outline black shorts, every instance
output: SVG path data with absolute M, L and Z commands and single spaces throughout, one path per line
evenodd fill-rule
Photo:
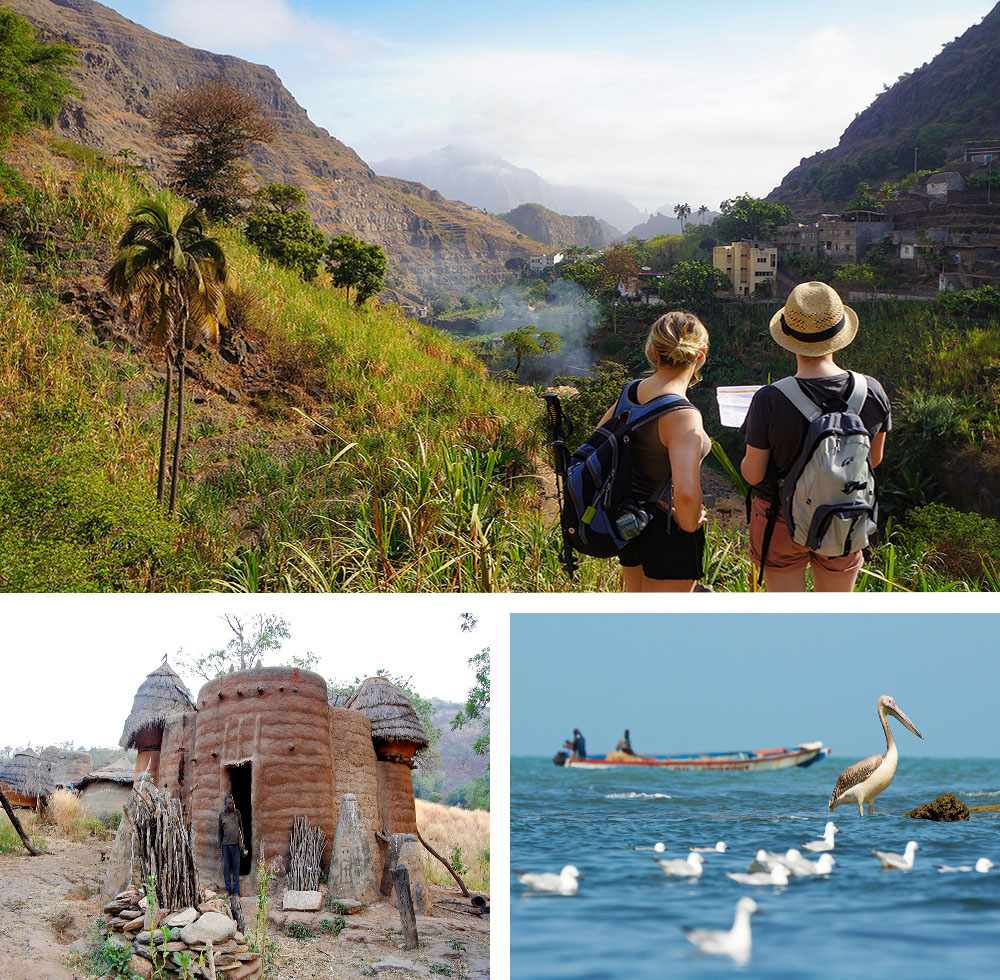
M 703 573 L 703 556 L 705 541 L 704 527 L 699 527 L 695 532 L 687 532 L 671 521 L 669 515 L 663 508 L 657 507 L 649 523 L 640 534 L 623 548 L 618 557 L 623 568 L 641 566 L 646 578 L 658 580 L 700 580 Z

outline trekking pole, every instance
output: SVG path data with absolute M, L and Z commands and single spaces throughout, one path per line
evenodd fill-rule
M 563 416 L 559 396 L 553 392 L 545 392 L 542 396 L 546 404 L 547 415 L 552 435 L 551 447 L 554 455 L 554 469 L 556 480 L 556 495 L 562 529 L 562 547 L 558 555 L 560 563 L 572 581 L 578 566 L 572 544 L 562 524 L 562 514 L 565 490 L 565 484 L 570 456 L 565 440 L 571 433 L 572 427 Z

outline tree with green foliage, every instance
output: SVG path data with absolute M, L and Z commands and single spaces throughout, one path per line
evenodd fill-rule
M 715 294 L 719 291 L 731 291 L 732 283 L 726 275 L 709 263 L 697 261 L 678 262 L 661 283 L 659 289 L 659 295 L 667 305 L 676 308 L 687 308 L 702 315 L 720 306 L 720 300 Z
M 262 666 L 265 656 L 280 650 L 284 641 L 290 638 L 291 633 L 287 621 L 281 616 L 256 614 L 248 619 L 232 614 L 226 614 L 223 618 L 232 635 L 225 647 L 216 649 L 196 658 L 178 658 L 178 663 L 188 671 L 209 680 L 237 670 L 246 670 Z M 306 658 L 293 658 L 292 665 L 307 669 L 315 666 L 318 658 L 313 654 L 307 654 Z
M 727 242 L 772 238 L 778 225 L 787 224 L 790 220 L 789 212 L 786 206 L 751 197 L 747 192 L 737 197 L 723 201 L 720 205 L 721 216 L 714 221 L 712 226 L 717 238 Z
M 319 263 L 326 248 L 326 238 L 313 222 L 305 206 L 307 197 L 297 186 L 273 183 L 255 192 L 246 230 L 247 239 L 264 255 L 284 266 L 293 269 L 306 281 L 311 281 L 319 272 Z
M 490 701 L 490 647 L 485 647 L 467 661 L 475 669 L 475 682 L 468 694 L 466 703 L 451 721 L 451 730 L 457 730 L 475 720 L 481 721 L 481 733 L 471 748 L 474 753 L 481 756 L 488 756 L 490 747 L 490 726 L 488 712 Z M 461 805 L 476 809 L 489 809 L 490 803 L 489 780 L 489 764 L 484 775 L 471 783 L 456 787 L 445 801 L 450 805 Z M 478 623 L 470 613 L 463 613 L 461 617 L 460 629 L 464 632 L 472 632 Z
M 174 186 L 214 219 L 224 219 L 242 212 L 247 194 L 239 161 L 254 143 L 269 143 L 278 131 L 255 98 L 219 77 L 198 82 L 166 97 L 155 107 L 154 116 L 156 136 L 161 139 L 187 137 L 190 141 L 171 170 Z
M 557 353 L 561 351 L 561 337 L 554 331 L 539 331 L 536 324 L 524 324 L 505 334 L 502 339 L 503 346 L 514 354 L 516 361 L 514 368 L 514 375 L 519 374 L 523 359 L 535 360 L 546 353 Z
M 177 413 L 169 507 L 171 514 L 175 511 L 183 420 L 183 389 L 186 349 L 197 333 L 216 343 L 220 324 L 226 323 L 225 287 L 235 285 L 221 244 L 209 234 L 207 220 L 199 209 L 191 209 L 175 224 L 163 203 L 147 199 L 130 212 L 131 223 L 119 241 L 117 258 L 105 277 L 106 288 L 124 302 L 126 316 L 134 317 L 140 330 L 149 334 L 152 344 L 163 347 L 167 370 L 162 418 L 157 499 L 163 502 L 167 451 L 167 433 L 171 400 L 172 366 L 177 372 Z
M 363 242 L 346 233 L 330 239 L 325 251 L 326 263 L 333 285 L 345 288 L 348 302 L 350 301 L 350 291 L 353 286 L 356 290 L 355 305 L 360 306 L 384 287 L 388 265 L 384 252 L 378 244 Z
M 33 26 L 26 20 L 6 7 L 0 7 L 0 151 L 7 146 L 11 137 L 26 132 L 32 123 L 51 123 L 59 112 L 66 96 L 75 91 L 65 76 L 65 69 L 76 62 L 74 46 L 65 42 L 44 42 L 39 39 Z

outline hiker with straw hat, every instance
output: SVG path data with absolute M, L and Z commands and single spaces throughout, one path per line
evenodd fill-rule
M 813 405 L 821 413 L 855 411 L 870 440 L 869 462 L 874 469 L 883 459 L 886 435 L 891 427 L 891 406 L 882 385 L 874 378 L 845 370 L 835 363 L 834 354 L 854 341 L 859 325 L 856 312 L 843 304 L 837 293 L 825 283 L 809 282 L 797 285 L 770 323 L 770 333 L 776 344 L 795 355 L 797 364 L 794 377 L 762 388 L 755 393 L 742 429 L 746 440 L 746 450 L 740 472 L 752 487 L 752 501 L 749 510 L 751 556 L 769 592 L 805 591 L 805 570 L 812 565 L 814 591 L 852 591 L 864 559 L 861 549 L 834 556 L 819 554 L 792 539 L 782 509 L 779 489 L 801 454 L 811 424 L 800 405 Z M 862 402 L 860 396 L 865 384 L 868 390 Z

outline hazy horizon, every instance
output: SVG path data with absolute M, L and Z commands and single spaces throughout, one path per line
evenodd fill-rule
M 619 194 L 646 212 L 672 202 L 717 209 L 721 200 L 743 192 L 764 196 L 803 158 L 836 145 L 845 128 L 888 84 L 927 61 L 991 10 L 989 2 L 960 0 L 944 6 L 927 0 L 887 0 L 879 5 L 848 0 L 835 7 L 817 0 L 769 0 L 752 6 L 731 0 L 697 6 L 675 0 L 654 7 L 632 0 L 607 6 L 559 0 L 541 6 L 520 0 L 480 7 L 422 0 L 379 0 L 365 7 L 338 0 L 111 0 L 108 5 L 135 22 L 189 45 L 270 65 L 313 120 L 368 160 L 419 155 L 451 143 L 467 142 L 538 174 L 548 182 Z

